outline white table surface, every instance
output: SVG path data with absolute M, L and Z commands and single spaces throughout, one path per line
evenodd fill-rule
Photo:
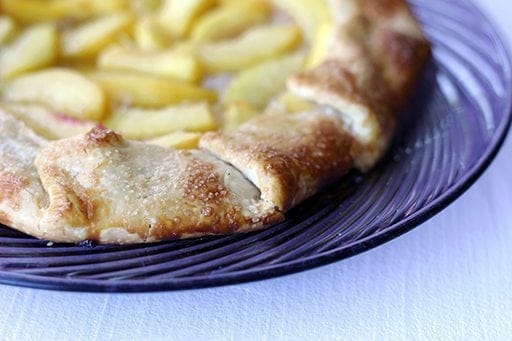
M 512 140 L 509 139 L 494 163 L 481 179 L 453 205 L 423 225 L 402 237 L 364 254 L 332 265 L 281 278 L 234 286 L 191 291 L 147 294 L 97 294 L 57 292 L 20 288 L 0 285 L 0 340 L 127 339 L 217 340 L 284 339 L 410 340 L 414 339 L 481 340 L 503 339 L 512 335 Z M 512 2 L 508 0 L 477 0 L 500 25 L 512 46 Z

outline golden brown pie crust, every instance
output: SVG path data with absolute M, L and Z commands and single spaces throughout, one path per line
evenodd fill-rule
M 279 116 L 261 115 L 233 131 L 205 134 L 200 143 L 201 150 L 179 151 L 127 140 L 110 130 L 96 128 L 86 134 L 54 142 L 45 141 L 6 112 L 0 112 L 0 222 L 39 238 L 62 242 L 78 242 L 87 238 L 102 243 L 133 243 L 249 231 L 263 228 L 283 220 L 283 213 L 345 174 L 354 167 L 365 171 L 371 168 L 384 154 L 394 133 L 397 113 L 404 104 L 429 55 L 429 45 L 404 0 L 330 0 L 336 24 L 324 59 L 316 67 L 291 77 L 287 89 L 300 97 L 317 103 L 314 109 L 299 114 Z

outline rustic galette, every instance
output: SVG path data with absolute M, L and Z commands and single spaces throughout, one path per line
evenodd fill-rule
M 0 223 L 42 239 L 58 242 L 138 243 L 263 229 L 284 219 L 285 212 L 355 168 L 363 172 L 371 169 L 387 150 L 394 133 L 397 118 L 429 56 L 429 46 L 405 0 L 0 0 Z

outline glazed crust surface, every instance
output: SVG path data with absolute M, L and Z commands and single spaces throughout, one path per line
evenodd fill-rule
M 272 206 L 260 200 L 259 192 L 238 170 L 202 151 L 179 151 L 137 142 L 126 141 L 114 132 L 103 129 L 95 129 L 83 136 L 51 143 L 38 154 L 35 163 L 44 188 L 48 192 L 49 204 L 39 222 L 41 226 L 73 229 L 79 232 L 78 240 L 87 239 L 110 243 L 145 242 L 210 234 L 221 234 L 254 230 L 281 220 L 283 215 Z
M 261 190 L 263 199 L 271 203 L 284 212 L 319 191 L 322 187 L 346 174 L 354 166 L 349 152 L 353 139 L 346 132 L 340 120 L 336 116 L 315 112 L 306 112 L 296 115 L 272 116 L 262 116 L 243 125 L 237 130 L 227 133 L 208 133 L 201 139 L 200 146 L 225 161 L 233 165 L 242 172 Z
M 352 153 L 357 168 L 364 171 L 371 169 L 387 149 L 396 128 L 397 114 L 408 98 L 412 88 L 430 55 L 430 48 L 406 2 L 402 0 L 330 0 L 334 18 L 334 26 L 327 50 L 321 62 L 314 68 L 295 75 L 289 79 L 288 88 L 292 93 L 320 104 L 327 105 L 338 111 L 352 134 L 358 143 L 353 146 Z

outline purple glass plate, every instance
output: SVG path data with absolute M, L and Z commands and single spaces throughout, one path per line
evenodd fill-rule
M 153 245 L 113 246 L 81 246 L 59 245 L 48 246 L 43 242 L 0 226 L 0 283 L 50 289 L 86 291 L 124 292 L 187 289 L 238 283 L 293 273 L 350 257 L 381 244 L 410 230 L 440 211 L 464 192 L 481 174 L 494 158 L 506 135 L 511 121 L 512 85 L 511 63 L 502 41 L 493 26 L 471 2 L 460 0 L 412 0 L 412 5 L 434 47 L 434 59 L 423 78 L 416 95 L 405 114 L 404 127 L 387 159 L 369 175 L 352 174 L 291 212 L 283 223 L 258 233 L 167 242 Z

